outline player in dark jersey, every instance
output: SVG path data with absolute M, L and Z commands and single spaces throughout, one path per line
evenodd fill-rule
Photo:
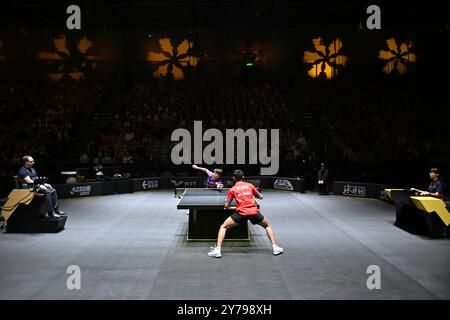
M 221 256 L 221 246 L 226 234 L 227 229 L 231 229 L 241 223 L 246 223 L 249 219 L 253 224 L 257 224 L 265 228 L 268 237 L 272 244 L 273 254 L 276 255 L 283 253 L 283 248 L 279 247 L 276 243 L 273 231 L 268 222 L 258 209 L 254 198 L 263 199 L 263 197 L 253 185 L 247 182 L 243 181 L 244 176 L 242 170 L 235 170 L 233 174 L 233 179 L 236 183 L 228 192 L 227 197 L 224 204 L 224 208 L 227 209 L 234 198 L 236 202 L 236 211 L 220 226 L 216 247 L 211 247 L 211 251 L 207 254 L 211 257 L 220 258 Z
M 192 168 L 198 170 L 205 172 L 207 174 L 206 187 L 209 188 L 223 188 L 223 184 L 220 178 L 222 174 L 222 170 L 220 169 L 214 169 L 213 172 L 205 168 L 200 167 L 196 165 L 192 165 Z
M 429 178 L 430 176 L 431 181 L 426 191 L 414 188 L 412 188 L 409 190 L 418 192 L 420 196 L 431 196 L 436 198 L 443 199 L 444 187 L 442 182 L 440 179 L 439 172 L 438 168 L 431 168 L 429 174 Z

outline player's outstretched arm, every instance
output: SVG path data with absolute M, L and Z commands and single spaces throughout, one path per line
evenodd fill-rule
M 208 169 L 201 167 L 198 166 L 194 164 L 193 166 L 192 164 L 192 167 L 193 169 L 202 171 L 206 173 L 207 173 Z

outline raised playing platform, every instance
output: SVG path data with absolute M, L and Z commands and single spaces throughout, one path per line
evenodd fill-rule
M 235 241 L 223 243 L 222 259 L 213 259 L 206 256 L 213 242 L 186 242 L 189 216 L 176 208 L 178 200 L 171 189 L 106 196 L 66 199 L 61 201 L 61 206 L 68 215 L 68 222 L 64 230 L 55 234 L 0 234 L 0 299 L 266 299 L 450 299 L 450 239 L 434 239 L 409 233 L 395 226 L 395 206 L 378 200 L 337 196 L 320 196 L 310 193 L 303 194 L 280 191 L 263 191 L 264 198 L 261 202 L 261 210 L 272 225 L 279 243 L 286 250 L 282 256 L 273 256 L 268 239 L 263 228 L 249 224 L 250 241 L 244 242 Z M 69 290 L 66 286 L 68 275 L 66 271 L 69 265 L 78 265 L 81 271 L 81 290 Z M 368 290 L 367 285 L 367 268 L 374 265 L 379 266 L 381 274 L 381 289 Z

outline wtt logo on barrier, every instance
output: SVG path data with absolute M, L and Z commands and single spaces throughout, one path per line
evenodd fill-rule
M 197 184 L 197 182 L 193 181 L 182 181 L 184 180 L 178 181 L 174 180 L 170 180 L 173 185 L 177 187 L 182 187 L 180 186 L 187 187 L 195 187 Z
M 171 155 L 171 159 L 174 165 L 198 163 L 215 164 L 258 164 L 258 160 L 261 165 L 270 165 L 267 167 L 260 167 L 260 175 L 275 175 L 279 169 L 279 129 L 270 129 L 270 144 L 268 140 L 268 129 L 259 129 L 258 132 L 254 129 L 225 129 L 225 140 L 226 160 L 224 163 L 224 136 L 220 130 L 213 128 L 207 129 L 203 134 L 202 125 L 202 121 L 194 121 L 194 126 L 193 139 L 189 130 L 180 128 L 173 131 L 170 140 L 179 142 L 172 148 Z M 203 151 L 203 142 L 212 141 L 206 146 Z M 247 154 L 247 143 L 248 145 L 248 162 L 246 162 Z M 192 152 L 195 156 L 192 163 Z M 192 151 L 192 139 L 193 140 L 193 153 Z M 270 156 L 268 151 L 270 147 Z

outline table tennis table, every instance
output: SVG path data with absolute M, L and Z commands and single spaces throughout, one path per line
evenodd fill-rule
M 224 204 L 229 188 L 216 189 L 194 188 L 188 188 L 186 189 L 175 189 L 175 196 L 181 197 L 177 204 L 177 209 L 189 209 L 189 218 L 187 236 L 187 241 L 209 241 L 216 240 L 218 231 L 220 226 L 235 210 L 235 204 L 234 199 L 228 210 L 224 210 Z M 225 241 L 235 240 L 249 241 L 250 239 L 248 227 L 248 223 L 244 223 L 227 231 Z M 259 208 L 259 202 L 255 199 L 256 204 Z

